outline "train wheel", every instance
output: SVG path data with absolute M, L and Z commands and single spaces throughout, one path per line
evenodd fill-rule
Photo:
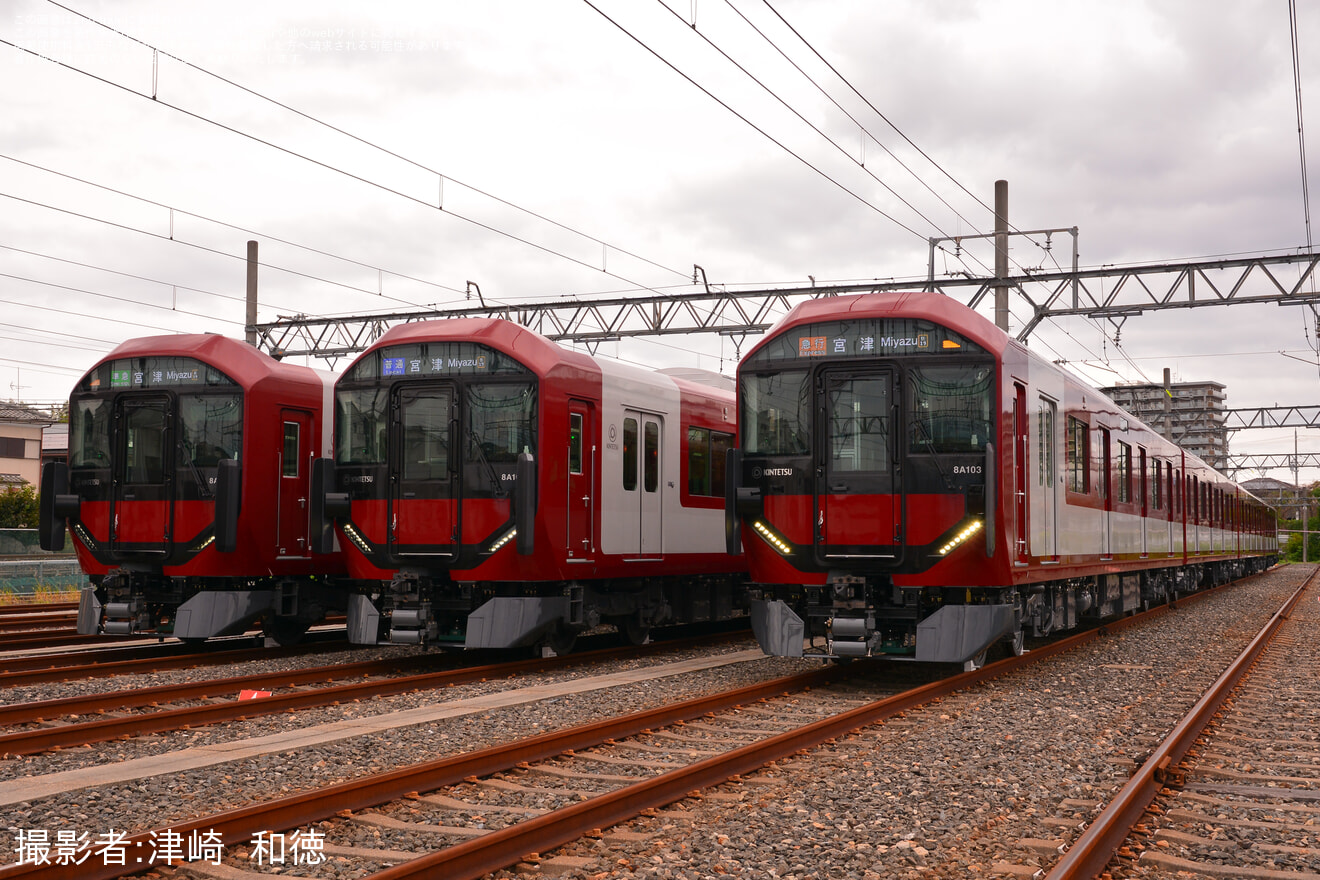
M 646 643 L 649 637 L 650 627 L 642 624 L 635 615 L 630 615 L 619 623 L 619 630 L 626 643 L 635 646 L 640 646 Z
M 1019 628 L 1014 634 L 1004 640 L 1004 644 L 1012 656 L 1021 656 L 1025 651 L 1025 634 L 1023 629 Z
M 565 656 L 573 652 L 577 638 L 577 632 L 558 625 L 547 635 L 545 643 L 557 656 Z
M 974 671 L 984 666 L 987 660 L 989 649 L 987 648 L 978 653 L 971 659 L 964 662 L 963 669 L 966 672 Z

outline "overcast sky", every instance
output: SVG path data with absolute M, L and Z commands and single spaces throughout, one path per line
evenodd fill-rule
M 1078 227 L 1081 265 L 1180 261 L 1306 249 L 1307 235 L 1287 2 L 809 2 L 794 0 L 545 0 L 179 3 L 162 0 L 7 0 L 0 19 L 0 397 L 46 402 L 66 397 L 77 377 L 122 339 L 163 332 L 243 333 L 246 240 L 261 242 L 261 323 L 286 315 L 359 314 L 462 301 L 472 280 L 489 302 L 689 289 L 695 263 L 712 282 L 740 288 L 925 276 L 928 237 L 991 232 L 994 180 L 1009 180 L 1009 218 L 1016 229 Z M 1097 385 L 1174 378 L 1225 383 L 1229 407 L 1320 404 L 1314 319 L 1307 308 L 1239 307 L 1144 314 L 1121 326 L 1076 318 L 1043 326 L 1029 344 Z M 732 374 L 737 352 L 726 338 L 669 338 L 609 345 L 604 352 L 642 364 L 699 366 Z M 1299 4 L 1301 96 L 1319 106 L 1320 7 Z M 1058 235 L 1050 252 L 1015 237 L 1014 267 L 1066 267 L 1072 242 Z M 1292 452 L 1294 431 L 1238 431 L 1232 452 Z M 994 255 L 983 245 L 939 257 L 937 271 L 986 273 Z M 1302 430 L 1299 449 L 1320 452 L 1316 431 Z M 1028 316 L 1024 301 L 1013 302 L 1014 330 Z M 860 100 L 816 52 L 865 97 Z

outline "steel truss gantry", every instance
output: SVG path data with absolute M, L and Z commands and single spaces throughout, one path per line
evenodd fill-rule
M 568 297 L 540 302 L 494 303 L 334 318 L 295 316 L 247 327 L 256 332 L 258 347 L 278 356 L 311 356 L 335 359 L 363 350 L 395 323 L 458 317 L 502 317 L 554 339 L 594 345 L 628 337 L 715 333 L 736 337 L 762 333 L 784 312 L 804 299 L 872 291 L 928 289 L 958 297 L 975 309 L 1000 286 L 1012 287 L 1030 308 L 1030 317 L 1016 335 L 1023 342 L 1044 320 L 1069 316 L 1104 317 L 1119 327 L 1126 318 L 1143 312 L 1251 303 L 1320 305 L 1320 293 L 1310 290 L 1320 253 L 1299 252 L 1290 254 L 1198 262 L 1103 267 L 1076 271 L 1034 272 L 1003 278 L 967 277 L 743 290 L 720 289 L 709 284 L 695 292 L 592 299 Z

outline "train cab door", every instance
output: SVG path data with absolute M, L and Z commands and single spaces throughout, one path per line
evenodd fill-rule
M 621 532 L 625 535 L 623 547 L 625 555 L 635 558 L 660 558 L 662 554 L 662 456 L 663 422 L 659 415 L 633 410 L 624 410 L 623 489 L 624 502 L 621 512 Z
M 822 442 L 817 444 L 821 458 L 817 462 L 817 505 L 815 534 L 816 556 L 822 564 L 844 559 L 898 560 L 902 543 L 902 499 L 895 466 L 897 408 L 896 379 L 892 369 L 827 371 L 818 379 L 818 412 L 824 419 L 817 427 Z
M 169 552 L 172 535 L 174 504 L 172 403 L 166 395 L 126 395 L 120 397 L 115 416 L 116 470 L 112 487 L 111 544 L 114 551 L 164 556 Z
M 595 558 L 595 550 L 593 538 L 596 501 L 595 480 L 597 456 L 595 413 L 590 403 L 572 399 L 569 403 L 567 496 L 566 500 L 567 520 L 566 556 L 569 562 L 588 562 Z
M 310 555 L 308 540 L 308 504 L 312 447 L 312 415 L 307 411 L 286 409 L 281 411 L 282 431 L 282 442 L 279 452 L 279 490 L 276 498 L 277 512 L 276 552 L 279 557 L 292 558 L 304 558 Z
M 395 476 L 389 490 L 388 551 L 397 558 L 429 558 L 450 559 L 457 556 L 461 532 L 461 494 L 455 459 L 456 449 L 464 445 L 458 442 L 454 387 L 450 384 L 401 383 L 395 390 L 390 412 L 390 473 Z M 466 463 L 486 480 L 491 467 L 478 450 L 477 460 Z

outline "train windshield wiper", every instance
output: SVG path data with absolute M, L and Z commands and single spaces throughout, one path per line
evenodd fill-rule
M 501 482 L 496 471 L 486 457 L 478 436 L 473 430 L 469 428 L 469 438 L 480 462 L 485 468 L 493 487 L 496 497 L 502 498 L 507 497 L 508 492 Z
M 942 456 L 937 452 L 934 439 L 931 435 L 925 421 L 920 418 L 913 418 L 913 424 L 924 436 L 924 442 L 938 472 L 941 477 L 946 489 L 953 489 L 953 484 L 949 476 L 944 469 L 941 460 Z

